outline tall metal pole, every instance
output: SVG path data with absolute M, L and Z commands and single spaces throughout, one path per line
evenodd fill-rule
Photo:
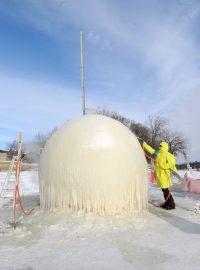
M 83 114 L 84 116 L 86 111 L 85 104 L 85 93 L 84 78 L 84 62 L 83 47 L 83 32 L 80 32 L 80 38 L 81 54 L 81 70 L 82 86 L 82 106 Z

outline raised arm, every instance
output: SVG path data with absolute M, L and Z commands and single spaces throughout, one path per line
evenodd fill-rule
M 144 149 L 152 155 L 155 153 L 155 149 L 154 149 L 150 146 L 144 141 L 143 144 Z

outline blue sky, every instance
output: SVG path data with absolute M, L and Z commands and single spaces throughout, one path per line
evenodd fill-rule
M 69 119 L 80 116 L 82 112 L 81 88 L 80 49 L 80 30 L 84 33 L 85 84 L 86 92 L 86 107 L 93 108 L 98 106 L 117 111 L 121 114 L 144 124 L 149 115 L 157 115 L 170 117 L 172 129 L 183 132 L 190 142 L 190 160 L 200 160 L 199 128 L 200 118 L 200 26 L 200 2 L 196 0 L 128 0 L 124 1 L 112 0 L 23 0 L 5 0 L 0 2 L 0 97 L 1 101 L 0 148 L 5 148 L 7 142 L 17 138 L 18 132 L 22 129 L 25 140 L 30 140 L 38 131 L 47 132 L 56 126 L 59 127 Z

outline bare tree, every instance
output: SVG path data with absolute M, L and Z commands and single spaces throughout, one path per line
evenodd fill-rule
M 183 134 L 176 132 L 178 131 L 173 131 L 167 128 L 170 122 L 168 118 L 159 116 L 149 116 L 147 120 L 145 125 L 136 122 L 125 117 L 114 111 L 110 111 L 105 108 L 98 108 L 97 113 L 108 116 L 119 121 L 129 128 L 137 137 L 145 141 L 150 144 L 153 148 L 158 149 L 159 145 L 161 141 L 166 141 L 169 145 L 169 151 L 175 155 L 181 153 L 185 158 L 187 151 L 187 141 Z
M 47 133 L 38 132 L 35 136 L 33 140 L 38 146 L 40 149 L 44 148 L 45 145 L 49 139 L 55 132 L 57 129 L 57 127 L 54 128 L 50 131 Z
M 32 141 L 29 141 L 24 144 L 24 149 L 25 147 L 26 154 L 25 158 L 30 162 L 38 162 L 39 160 L 40 155 L 47 142 L 50 138 L 55 132 L 57 129 L 58 128 L 54 128 L 49 132 L 45 133 L 39 132 L 35 135 Z
M 16 139 L 12 141 L 7 143 L 7 144 L 6 148 L 9 153 L 9 158 L 12 158 L 13 156 L 17 156 L 18 152 L 18 145 L 19 143 L 17 139 Z M 21 153 L 24 154 L 24 146 L 22 145 Z
M 169 119 L 165 118 L 166 117 L 154 116 L 149 116 L 147 121 L 146 123 L 150 130 L 150 141 L 149 143 L 153 146 L 151 147 L 157 148 L 159 145 L 161 138 L 163 134 L 163 129 L 164 131 L 165 126 L 169 124 Z
M 15 156 L 17 154 L 18 150 L 18 142 L 16 139 L 8 143 L 7 144 L 6 149 L 8 150 L 6 151 L 12 152 Z
M 138 138 L 143 140 L 147 142 L 150 142 L 151 138 L 150 134 L 150 129 L 146 126 L 145 126 L 140 123 L 135 123 L 133 120 L 130 126 L 130 129 Z
M 188 143 L 186 138 L 181 133 L 167 129 L 163 131 L 163 135 L 162 136 L 163 140 L 167 142 L 169 145 L 169 150 L 172 154 L 177 155 L 179 153 L 183 154 L 184 157 L 187 158 L 187 151 Z
M 150 130 L 150 139 L 149 143 L 151 144 L 153 148 L 158 148 L 161 141 L 166 141 L 169 145 L 169 151 L 175 155 L 179 153 L 183 154 L 183 155 L 186 159 L 187 148 L 187 144 L 188 146 L 187 140 L 183 135 L 183 134 L 176 132 L 178 131 L 173 131 L 167 128 L 169 124 L 169 119 L 165 118 L 166 117 L 154 116 L 149 116 L 147 123 L 148 126 Z
M 125 126 L 130 127 L 131 123 L 131 120 L 119 114 L 118 112 L 114 111 L 109 111 L 109 110 L 105 108 L 101 109 L 102 108 L 98 107 L 96 112 L 98 113 L 96 114 L 99 114 L 107 116 L 119 121 L 120 122 L 125 125 Z

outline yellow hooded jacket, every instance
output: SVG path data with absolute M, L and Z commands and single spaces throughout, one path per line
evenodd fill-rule
M 176 161 L 175 156 L 168 152 L 168 143 L 164 142 L 161 142 L 159 148 L 159 150 L 157 151 L 150 146 L 145 142 L 143 142 L 143 146 L 146 151 L 150 153 L 154 157 L 155 161 L 155 173 L 157 184 L 162 188 L 168 188 L 171 186 L 172 186 L 170 175 L 170 170 L 176 171 Z

